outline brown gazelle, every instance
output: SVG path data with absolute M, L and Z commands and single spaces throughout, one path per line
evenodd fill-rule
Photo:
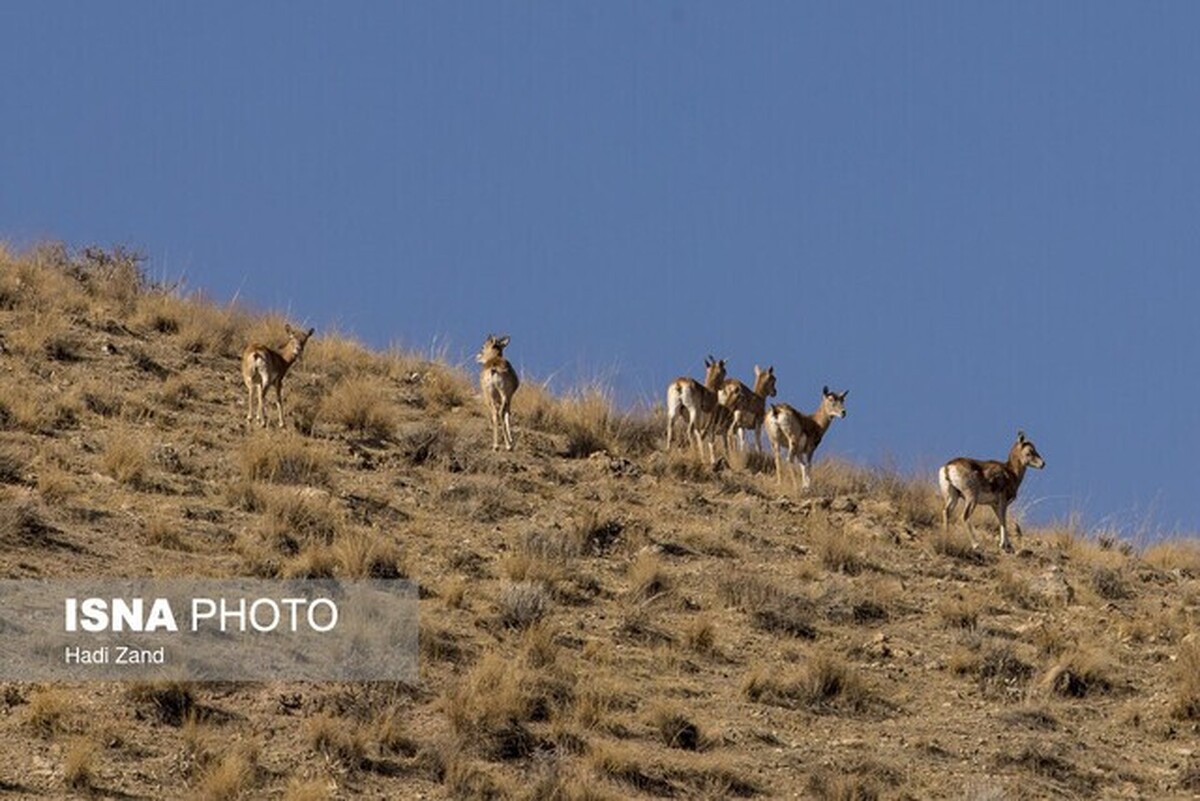
M 938 475 L 940 489 L 944 499 L 943 528 L 948 529 L 951 515 L 960 499 L 965 501 L 962 519 L 968 530 L 973 546 L 977 546 L 970 518 L 977 504 L 991 507 L 999 520 L 1001 550 L 1011 551 L 1012 547 L 1007 528 L 1007 510 L 1016 497 L 1027 467 L 1044 468 L 1045 461 L 1023 431 L 1019 431 L 1006 461 L 983 461 L 962 457 L 951 460 L 940 469 Z
M 813 454 L 834 419 L 846 417 L 845 400 L 849 390 L 837 394 L 825 386 L 821 404 L 811 416 L 803 414 L 787 404 L 772 404 L 765 416 L 764 424 L 773 450 L 778 481 L 782 483 L 783 461 L 781 451 L 784 446 L 788 449 L 788 461 L 798 462 L 803 479 L 803 489 L 811 487 L 809 468 Z M 791 477 L 795 484 L 795 472 Z
M 513 446 L 510 412 L 513 397 L 519 386 L 519 380 L 516 372 L 510 363 L 503 355 L 504 348 L 510 343 L 510 337 L 489 335 L 475 359 L 482 366 L 480 376 L 481 391 L 490 411 L 493 431 L 493 450 L 499 450 L 500 444 L 501 428 L 506 450 L 512 450 Z
M 721 409 L 718 398 L 718 392 L 726 377 L 725 360 L 718 360 L 709 355 L 705 361 L 706 371 L 704 385 L 690 377 L 679 377 L 667 387 L 667 450 L 671 447 L 673 426 L 677 416 L 687 413 L 687 440 L 695 440 L 700 457 L 704 458 L 704 440 L 709 440 L 709 461 L 715 463 L 715 452 L 712 440 L 715 436 Z
M 302 355 L 306 343 L 315 330 L 311 328 L 306 331 L 294 330 L 290 325 L 286 325 L 285 330 L 289 337 L 288 342 L 278 351 L 260 344 L 250 344 L 244 350 L 242 356 L 242 374 L 248 393 L 247 423 L 253 423 L 256 398 L 258 418 L 264 428 L 267 424 L 264 408 L 266 391 L 274 388 L 279 426 L 284 427 L 281 397 L 282 382 L 291 367 Z
M 731 419 L 726 435 L 727 442 L 731 442 L 736 434 L 739 449 L 744 448 L 743 431 L 754 430 L 757 450 L 762 451 L 761 435 L 766 408 L 766 398 L 776 396 L 776 380 L 772 365 L 763 371 L 759 366 L 754 365 L 755 381 L 753 390 L 737 379 L 726 380 L 718 393 L 720 404 L 731 411 Z

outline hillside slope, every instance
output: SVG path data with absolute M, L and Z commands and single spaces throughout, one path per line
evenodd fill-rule
M 754 456 L 714 472 L 685 450 L 662 453 L 662 419 L 617 414 L 597 392 L 553 399 L 528 380 L 516 397 L 517 450 L 495 454 L 472 376 L 411 354 L 376 353 L 320 329 L 285 384 L 287 429 L 248 430 L 237 354 L 248 339 L 282 343 L 283 321 L 147 287 L 129 254 L 44 247 L 21 254 L 0 250 L 0 571 L 4 578 L 84 576 L 407 576 L 421 585 L 421 678 L 418 684 L 4 685 L 0 709 L 0 796 L 53 798 L 71 795 L 128 798 L 828 798 L 1193 798 L 1200 792 L 1200 645 L 1195 634 L 1200 596 L 1200 551 L 1193 540 L 1136 552 L 1113 537 L 1089 538 L 1074 530 L 1026 531 L 1013 556 L 998 553 L 993 528 L 975 551 L 961 534 L 939 532 L 933 484 L 837 462 L 837 427 L 819 453 L 812 494 L 779 490 L 765 460 Z

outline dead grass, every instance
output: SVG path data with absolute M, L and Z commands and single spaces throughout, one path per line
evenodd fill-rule
M 265 481 L 279 484 L 328 486 L 331 474 L 330 460 L 326 452 L 308 443 L 299 435 L 284 431 L 266 431 L 253 433 L 244 441 L 239 449 L 239 459 L 242 477 L 248 481 Z
M 652 552 L 644 552 L 638 556 L 629 569 L 629 578 L 630 592 L 633 597 L 642 600 L 651 600 L 668 594 L 672 591 L 673 583 L 660 558 Z
M 1050 668 L 1045 674 L 1041 682 L 1043 688 L 1059 696 L 1079 699 L 1094 695 L 1107 694 L 1115 689 L 1116 683 L 1112 663 L 1097 651 L 1081 648 L 1073 648 L 1064 653 Z
M 497 595 L 496 604 L 500 623 L 506 627 L 521 629 L 526 628 L 541 620 L 547 613 L 550 603 L 550 596 L 542 584 L 528 581 L 519 581 L 504 585 Z
M 1200 543 L 1195 540 L 1177 540 L 1157 543 L 1146 548 L 1141 557 L 1143 562 L 1159 570 L 1166 571 L 1177 571 L 1192 577 L 1200 577 Z
M 742 683 L 742 692 L 750 701 L 788 708 L 807 708 L 816 712 L 863 712 L 874 702 L 873 693 L 857 670 L 831 652 L 819 649 L 810 653 L 807 659 L 799 666 L 781 668 L 774 666 L 757 668 L 750 673 Z
M 109 436 L 101 457 L 100 465 L 103 472 L 121 484 L 137 489 L 144 488 L 150 467 L 150 462 L 146 446 L 132 434 L 124 433 L 117 433 Z
M 293 777 L 284 789 L 282 801 L 329 801 L 335 797 L 336 785 L 326 779 L 305 779 L 297 777 Z
M 330 421 L 362 436 L 383 439 L 391 438 L 396 428 L 396 415 L 390 403 L 386 400 L 378 379 L 358 376 L 340 380 L 321 401 L 319 419 Z
M 49 737 L 65 730 L 67 715 L 73 705 L 72 699 L 66 691 L 55 687 L 42 687 L 31 693 L 24 711 L 22 722 L 40 736 Z
M 257 761 L 257 751 L 252 747 L 235 747 L 214 762 L 201 777 L 197 786 L 194 797 L 199 801 L 234 801 L 246 795 L 256 785 Z
M 1180 649 L 1176 663 L 1173 669 L 1175 686 L 1171 706 L 1172 715 L 1178 719 L 1191 720 L 1200 720 L 1200 643 L 1192 634 L 1192 639 L 1184 643 Z
M 96 757 L 100 749 L 100 745 L 92 735 L 81 735 L 70 739 L 65 748 L 63 760 L 63 775 L 66 785 L 75 790 L 87 790 L 93 787 L 95 781 Z

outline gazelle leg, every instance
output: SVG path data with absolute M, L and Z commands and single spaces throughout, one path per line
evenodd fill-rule
M 281 394 L 281 383 L 275 386 L 275 397 L 279 427 L 282 429 L 284 427 Z
M 1010 552 L 1014 549 L 1008 536 L 1006 521 L 1007 511 L 1007 505 L 1002 502 L 995 507 L 1000 526 L 1000 546 L 1002 551 Z
M 953 513 L 961 496 L 952 488 L 947 494 L 943 509 L 943 530 L 948 530 L 950 517 Z
M 967 529 L 973 549 L 978 549 L 978 544 L 973 527 L 969 521 L 975 509 L 976 503 L 973 498 L 966 498 L 965 503 L 962 520 Z
M 510 451 L 513 449 L 513 437 L 511 427 L 510 402 L 507 398 L 502 411 L 506 449 Z
M 257 417 L 258 421 L 262 427 L 266 428 L 266 420 L 264 404 L 265 404 L 265 387 L 263 383 L 259 383 L 256 387 L 256 394 L 258 407 L 257 410 Z

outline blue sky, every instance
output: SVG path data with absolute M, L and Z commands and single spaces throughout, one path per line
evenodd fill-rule
M 1029 516 L 1043 521 L 1079 512 L 1090 526 L 1200 532 L 1197 311 L 1200 294 L 1200 6 L 1181 3 L 356 3 L 26 3 L 0 4 L 3 124 L 0 128 L 0 237 L 20 246 L 42 238 L 140 247 L 157 277 L 185 277 L 190 287 L 352 333 L 373 345 L 442 346 L 464 360 L 490 330 L 512 334 L 512 361 L 560 389 L 598 376 L 611 380 L 623 402 L 659 399 L 674 376 L 700 373 L 706 353 L 729 358 L 732 373 L 749 381 L 754 363 L 775 365 L 781 400 L 811 409 L 823 384 L 850 389 L 848 419 L 839 422 L 822 449 L 863 461 L 926 471 L 955 454 L 1001 458 L 1020 426 L 1037 442 L 1049 465 L 1023 488 Z

